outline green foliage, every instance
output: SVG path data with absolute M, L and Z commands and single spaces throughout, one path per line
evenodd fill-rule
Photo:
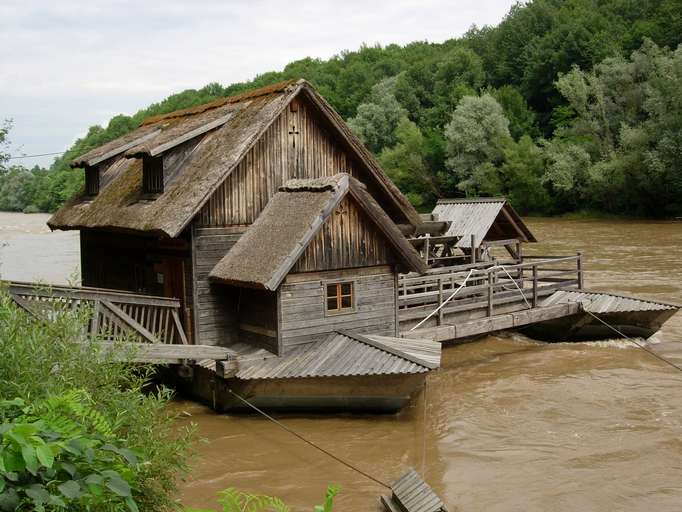
M 499 189 L 494 168 L 502 159 L 504 145 L 510 141 L 509 123 L 502 108 L 491 95 L 485 93 L 482 97 L 470 96 L 464 97 L 453 113 L 452 118 L 445 130 L 447 145 L 446 149 L 448 157 L 446 164 L 451 173 L 449 180 L 459 189 L 465 192 L 468 196 L 482 193 L 490 194 Z
M 164 511 L 178 508 L 173 497 L 178 479 L 187 469 L 186 462 L 193 433 L 192 429 L 177 429 L 167 407 L 171 392 L 164 388 L 154 388 L 151 382 L 152 368 L 112 360 L 111 353 L 103 352 L 98 341 L 86 342 L 82 336 L 88 326 L 89 310 L 68 308 L 56 309 L 49 322 L 37 322 L 24 311 L 16 307 L 10 297 L 0 288 L 0 350 L 3 356 L 0 360 L 0 400 L 12 400 L 19 397 L 32 407 L 33 421 L 42 421 L 47 431 L 61 432 L 65 439 L 85 437 L 94 443 L 90 448 L 114 459 L 125 466 L 107 468 L 121 472 L 122 479 L 131 486 L 132 498 L 141 511 Z M 132 452 L 141 463 L 134 463 L 127 458 Z M 85 450 L 86 461 L 92 460 L 90 450 Z M 103 463 L 95 468 L 101 472 L 106 469 Z M 3 421 L 12 420 L 11 416 L 4 416 Z M 42 440 L 54 441 L 40 434 Z M 24 418 L 20 422 L 31 423 Z
M 29 404 L 18 398 L 0 401 L 0 493 L 0 510 L 112 510 L 139 511 L 133 496 L 137 486 L 138 456 L 135 452 L 118 446 L 113 427 L 104 416 L 93 407 L 86 392 L 75 390 L 60 396 L 55 396 Z
M 133 114 L 114 116 L 106 127 L 94 126 L 47 170 L 18 168 L 8 174 L 4 157 L 9 123 L 0 128 L 0 209 L 53 211 L 83 186 L 83 172 L 71 170 L 67 164 L 77 156 L 137 127 L 148 117 L 268 85 L 284 79 L 303 78 L 308 79 L 347 121 L 370 149 L 387 162 L 406 194 L 422 209 L 433 201 L 432 182 L 443 195 L 473 194 L 512 191 L 511 176 L 525 176 L 513 200 L 518 207 L 532 199 L 521 199 L 530 177 L 538 174 L 538 161 L 546 162 L 542 189 L 532 188 L 549 200 L 534 204 L 532 209 L 559 213 L 577 208 L 647 215 L 679 215 L 681 209 L 679 196 L 680 173 L 676 131 L 678 89 L 675 66 L 662 48 L 677 48 L 682 40 L 681 0 L 634 2 L 630 0 L 534 0 L 515 4 L 499 25 L 470 29 L 463 37 L 438 43 L 416 42 L 401 46 L 362 46 L 356 51 L 345 51 L 327 60 L 306 58 L 290 63 L 282 71 L 262 73 L 251 81 L 224 86 L 213 83 L 199 89 L 180 92 Z M 492 159 L 476 151 L 468 165 L 458 161 L 445 130 L 464 98 L 488 94 L 502 107 L 511 137 L 518 143 L 526 135 L 543 151 L 551 147 L 542 160 L 532 158 L 526 170 L 518 157 L 513 164 L 514 171 L 502 171 L 506 155 L 518 154 L 507 141 L 496 140 Z M 398 130 L 407 117 L 424 137 L 416 154 L 416 132 L 412 129 L 409 161 L 415 165 L 413 185 L 406 164 L 398 165 L 397 158 L 407 152 L 405 140 L 400 140 Z M 590 156 L 590 173 L 574 177 L 580 188 L 569 192 L 564 187 L 572 154 L 584 157 L 583 151 Z M 612 177 L 618 187 L 607 185 Z
M 250 493 L 234 488 L 228 488 L 218 494 L 218 503 L 222 508 L 222 512 L 290 512 L 290 508 L 278 498 L 264 495 L 259 495 Z M 324 504 L 315 506 L 313 512 L 332 512 L 333 508 L 333 500 L 340 490 L 339 486 L 329 486 L 326 492 Z M 184 512 L 216 512 L 210 509 L 204 509 L 188 508 Z

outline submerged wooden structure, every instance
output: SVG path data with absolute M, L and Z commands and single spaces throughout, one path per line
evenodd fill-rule
M 94 313 L 89 333 L 105 339 L 123 335 L 149 345 L 140 353 L 142 359 L 194 364 L 179 382 L 186 390 L 224 410 L 242 407 L 229 392 L 234 389 L 264 408 L 398 410 L 421 387 L 427 373 L 439 367 L 441 342 L 580 315 L 584 297 L 573 300 L 566 290 L 583 291 L 582 256 L 530 257 L 523 255 L 522 245 L 536 239 L 504 198 L 440 200 L 431 215 L 419 215 L 333 109 L 307 82 L 298 79 L 146 120 L 138 129 L 76 158 L 72 165 L 85 170 L 85 190 L 65 204 L 48 222 L 52 229 L 80 230 L 82 288 L 53 287 L 48 293 L 31 284 L 11 283 L 10 291 L 19 305 L 39 318 L 52 300 L 91 307 Z

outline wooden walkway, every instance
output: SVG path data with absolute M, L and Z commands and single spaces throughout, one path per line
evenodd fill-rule
M 425 275 L 409 274 L 400 276 L 398 286 L 398 316 L 403 337 L 427 337 L 441 340 L 461 338 L 502 329 L 512 328 L 576 313 L 575 306 L 542 307 L 542 300 L 560 290 L 580 290 L 583 286 L 583 271 L 581 254 L 573 256 L 553 257 L 525 257 L 523 261 L 494 261 L 431 269 Z
M 98 340 L 106 350 L 115 350 L 118 357 L 135 362 L 178 364 L 209 359 L 216 360 L 225 360 L 237 355 L 235 351 L 222 347 L 190 344 L 180 318 L 180 301 L 174 298 L 151 296 L 106 289 L 49 285 L 19 282 L 8 282 L 8 291 L 16 304 L 40 321 L 48 321 L 61 311 L 88 308 L 92 311 L 86 338 Z

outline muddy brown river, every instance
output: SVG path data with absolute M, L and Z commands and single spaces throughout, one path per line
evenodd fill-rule
M 397 416 L 278 416 L 285 424 L 386 482 L 395 480 L 409 466 L 415 466 L 454 511 L 682 511 L 682 375 L 626 341 L 561 344 L 541 343 L 510 333 L 444 349 L 442 368 L 429 377 L 426 391 Z M 338 464 L 261 417 L 214 415 L 207 407 L 180 400 L 175 406 L 191 415 L 182 422 L 194 421 L 207 442 L 200 445 L 190 478 L 182 487 L 181 500 L 186 506 L 215 507 L 215 493 L 229 486 L 279 496 L 295 510 L 309 510 L 321 500 L 328 483 L 341 485 L 335 511 L 377 511 L 380 486 Z M 569 254 L 582 249 L 587 261 L 586 285 L 594 289 L 632 294 L 682 303 L 682 280 L 679 265 L 682 255 L 682 222 L 586 221 L 529 218 L 529 224 L 539 241 L 527 253 Z M 46 215 L 0 214 L 0 275 L 7 279 L 67 281 L 78 263 L 78 238 L 71 233 L 46 234 L 43 227 Z M 682 364 L 682 315 L 678 314 L 649 342 L 654 350 Z

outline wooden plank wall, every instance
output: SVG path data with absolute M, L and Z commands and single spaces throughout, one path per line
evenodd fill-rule
M 199 222 L 206 226 L 216 226 L 252 223 L 281 185 L 290 179 L 326 176 L 331 176 L 341 172 L 346 172 L 365 182 L 361 177 L 362 171 L 359 166 L 320 123 L 317 116 L 306 102 L 296 99 L 273 123 L 227 179 L 214 193 L 198 215 Z
M 292 270 L 294 272 L 303 272 L 383 265 L 391 263 L 391 254 L 384 236 L 359 208 L 353 198 L 346 196 L 324 225 L 319 233 L 311 242 Z
M 280 334 L 282 351 L 285 355 L 290 348 L 300 344 L 313 342 L 338 329 L 395 336 L 397 334 L 396 311 L 396 281 L 393 269 L 387 266 L 356 269 L 309 274 L 290 274 L 280 289 Z M 327 281 L 351 280 L 354 282 L 355 308 L 354 312 L 332 315 L 326 315 L 325 285 Z
M 194 283 L 195 343 L 206 345 L 225 345 L 235 341 L 238 331 L 237 302 L 238 296 L 234 288 L 210 282 L 208 276 L 211 270 L 223 256 L 227 253 L 238 240 L 243 232 L 243 228 L 234 228 L 200 227 L 194 226 L 192 234 L 192 266 Z

